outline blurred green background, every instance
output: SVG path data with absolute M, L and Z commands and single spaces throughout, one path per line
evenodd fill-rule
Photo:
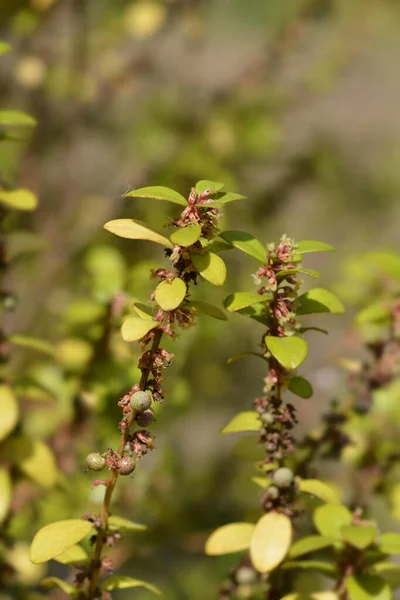
M 321 239 L 338 247 L 336 254 L 311 256 L 305 265 L 322 270 L 321 284 L 341 290 L 349 311 L 345 317 L 315 318 L 331 335 L 310 337 L 311 353 L 302 371 L 315 386 L 313 400 L 296 400 L 302 421 L 299 432 L 315 425 L 330 399 L 339 395 L 345 380 L 337 364 L 339 356 L 357 352 L 357 338 L 350 333 L 353 306 L 363 285 L 356 264 L 348 258 L 369 249 L 399 249 L 400 189 L 400 86 L 398 77 L 400 6 L 395 0 L 0 0 L 0 38 L 12 44 L 12 51 L 0 60 L 0 106 L 32 113 L 39 123 L 23 142 L 7 141 L 0 145 L 1 184 L 31 188 L 39 198 L 39 208 L 31 214 L 9 214 L 5 226 L 8 245 L 15 258 L 8 271 L 5 285 L 17 295 L 17 308 L 6 316 L 7 331 L 37 335 L 54 345 L 48 354 L 15 347 L 10 366 L 23 407 L 22 434 L 47 442 L 56 456 L 59 473 L 45 483 L 42 477 L 19 477 L 11 531 L 20 541 L 14 550 L 17 573 L 3 599 L 39 600 L 42 569 L 28 565 L 25 547 L 37 529 L 48 522 L 98 511 L 103 489 L 90 489 L 91 476 L 83 473 L 85 453 L 116 446 L 119 398 L 137 381 L 138 346 L 122 343 L 118 331 L 120 307 L 126 311 L 133 300 L 148 301 L 152 286 L 148 270 L 166 264 L 160 251 L 144 243 L 119 240 L 102 229 L 105 221 L 125 215 L 144 220 L 159 230 L 175 212 L 162 203 L 122 198 L 129 189 L 155 184 L 171 186 L 186 195 L 198 179 L 225 181 L 226 188 L 245 194 L 250 200 L 228 206 L 222 228 L 249 230 L 265 243 L 277 240 L 283 232 L 297 239 Z M 240 351 L 256 349 L 262 330 L 233 314 L 228 324 L 200 319 L 199 327 L 186 331 L 172 347 L 177 356 L 166 378 L 166 402 L 157 410 L 157 451 L 143 459 L 134 477 L 120 486 L 114 512 L 148 525 L 148 532 L 127 536 L 113 553 L 118 571 L 152 581 L 162 588 L 167 600 L 215 598 L 219 583 L 236 557 L 216 559 L 203 557 L 204 540 L 214 527 L 258 513 L 259 489 L 247 478 L 253 466 L 231 454 L 236 439 L 221 437 L 218 430 L 240 409 L 250 409 L 253 398 L 262 391 L 262 365 L 247 359 L 230 367 L 226 359 Z M 219 302 L 234 289 L 253 289 L 251 274 L 258 268 L 251 258 L 232 252 L 225 254 L 230 274 L 224 292 L 202 285 L 197 297 Z M 117 592 L 120 599 L 151 597 L 147 592 Z M 47 572 L 64 577 L 67 568 L 52 562 Z M 61 591 L 50 592 L 53 600 L 64 597 Z M 26 592 L 25 584 L 39 591 Z

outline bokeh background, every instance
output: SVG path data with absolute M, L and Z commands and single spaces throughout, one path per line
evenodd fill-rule
M 266 243 L 287 234 L 298 239 L 321 239 L 336 246 L 338 252 L 310 257 L 305 265 L 322 270 L 321 283 L 340 292 L 349 309 L 345 317 L 314 318 L 314 323 L 328 328 L 331 335 L 310 337 L 311 353 L 302 371 L 314 385 L 314 399 L 297 402 L 302 421 L 299 432 L 314 426 L 331 399 L 340 396 L 346 384 L 337 359 L 357 353 L 357 336 L 351 333 L 353 309 L 363 288 L 355 256 L 369 249 L 399 249 L 400 227 L 400 83 L 398 78 L 400 5 L 393 0 L 0 0 L 0 37 L 13 46 L 0 62 L 0 107 L 23 110 L 37 118 L 38 126 L 21 141 L 7 141 L 0 146 L 1 184 L 32 188 L 40 202 L 33 214 L 11 214 L 6 223 L 7 241 L 15 258 L 5 280 L 17 297 L 17 308 L 6 316 L 7 331 L 28 333 L 46 339 L 52 346 L 47 353 L 15 347 L 10 364 L 24 410 L 21 432 L 47 444 L 56 456 L 58 476 L 19 478 L 11 532 L 21 540 L 14 551 L 17 577 L 1 598 L 42 599 L 38 583 L 44 571 L 30 566 L 26 558 L 26 545 L 40 525 L 98 510 L 102 489 L 90 489 L 91 477 L 83 472 L 86 452 L 114 447 L 118 437 L 116 401 L 137 381 L 137 349 L 121 342 L 118 332 L 118 317 L 114 318 L 115 297 L 128 307 L 132 300 L 148 301 L 152 286 L 149 269 L 166 264 L 159 250 L 143 243 L 118 240 L 102 229 L 105 221 L 125 215 L 144 220 L 159 231 L 175 212 L 169 204 L 123 198 L 127 190 L 153 184 L 171 186 L 186 195 L 198 179 L 225 181 L 226 188 L 247 195 L 249 201 L 230 204 L 224 217 L 223 228 L 249 230 Z M 219 436 L 219 430 L 239 409 L 248 409 L 262 387 L 262 366 L 248 359 L 232 366 L 225 364 L 230 355 L 257 347 L 261 329 L 234 315 L 227 324 L 203 319 L 174 344 L 175 362 L 166 375 L 166 402 L 157 409 L 157 450 L 142 461 L 133 481 L 120 486 L 114 512 L 149 526 L 148 532 L 128 535 L 113 553 L 118 570 L 154 582 L 162 588 L 167 600 L 201 600 L 215 597 L 219 583 L 236 558 L 206 559 L 202 546 L 212 528 L 258 512 L 259 489 L 247 479 L 253 466 L 232 454 L 236 439 Z M 229 291 L 254 288 L 251 276 L 258 266 L 250 258 L 232 251 L 225 256 L 230 273 L 225 292 L 203 285 L 197 296 L 219 303 Z M 139 589 L 115 596 L 143 600 L 151 596 Z M 63 577 L 68 569 L 53 562 L 47 572 Z M 53 600 L 65 597 L 61 591 L 50 592 Z

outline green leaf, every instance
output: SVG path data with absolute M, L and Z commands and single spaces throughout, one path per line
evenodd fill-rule
M 250 356 L 255 356 L 260 358 L 264 360 L 265 361 L 267 360 L 263 354 L 250 351 L 247 351 L 240 353 L 228 359 L 227 364 L 231 364 L 245 357 Z
M 302 398 L 307 399 L 311 398 L 313 394 L 313 389 L 311 384 L 308 380 L 303 377 L 299 376 L 295 376 L 290 379 L 288 386 L 288 389 L 293 393 Z
M 25 211 L 31 211 L 35 209 L 37 205 L 37 199 L 35 195 L 29 190 L 21 188 L 16 190 L 11 191 L 7 190 L 0 190 L 0 203 L 10 208 Z
M 277 273 L 277 278 L 280 279 L 286 278 L 288 276 L 294 275 L 297 273 L 305 274 L 310 276 L 315 279 L 319 278 L 320 277 L 320 273 L 316 270 L 299 267 L 300 268 L 296 268 L 286 269 L 282 270 Z
M 300 491 L 311 494 L 318 498 L 324 502 L 334 504 L 340 504 L 340 499 L 335 491 L 332 487 L 325 483 L 316 479 L 305 479 L 300 481 L 299 486 Z
M 251 537 L 255 528 L 255 525 L 251 523 L 238 522 L 226 525 L 219 528 L 212 533 L 208 539 L 205 546 L 205 553 L 208 555 L 220 555 L 238 552 L 248 549 L 250 545 Z
M 171 311 L 176 309 L 184 301 L 187 291 L 187 287 L 184 281 L 178 277 L 177 277 L 171 281 L 165 280 L 158 284 L 155 290 L 155 300 L 160 307 L 165 311 Z
M 171 242 L 175 245 L 186 247 L 190 246 L 197 242 L 201 236 L 201 231 L 202 229 L 200 224 L 196 224 L 194 225 L 188 226 L 178 229 L 171 234 L 170 237 Z
M 11 504 L 12 496 L 12 483 L 10 475 L 8 469 L 1 467 L 0 470 L 0 523 L 2 523 L 8 513 Z
M 201 180 L 196 183 L 195 187 L 196 191 L 200 194 L 205 191 L 208 190 L 213 190 L 214 192 L 218 192 L 224 188 L 224 184 L 220 182 L 217 182 L 209 180 Z
M 260 487 L 264 489 L 265 489 L 270 486 L 273 482 L 272 479 L 264 477 L 254 476 L 252 477 L 251 478 L 252 483 L 253 482 Z
M 89 559 L 87 552 L 80 546 L 76 544 L 72 546 L 53 559 L 62 564 L 69 565 L 73 565 L 83 563 Z
M 239 310 L 237 312 L 242 315 L 251 318 L 251 319 L 268 326 L 270 325 L 270 316 L 265 310 L 265 304 L 261 303 L 257 303 Z
M 365 258 L 391 277 L 400 280 L 400 255 L 390 252 L 374 252 L 366 254 Z
M 19 111 L 9 110 L 0 110 L 0 126 L 34 126 L 37 124 L 36 120 L 32 117 L 24 113 Z
M 153 329 L 157 328 L 159 326 L 159 322 L 146 320 L 138 317 L 128 317 L 123 323 L 121 329 L 121 334 L 124 341 L 129 342 L 140 340 L 142 338 L 146 335 Z
M 205 280 L 216 286 L 222 286 L 226 278 L 226 266 L 223 260 L 216 254 L 209 252 L 205 254 L 192 254 L 192 261 L 196 269 Z
M 282 566 L 283 569 L 295 569 L 310 570 L 318 572 L 331 577 L 336 578 L 336 568 L 332 562 L 327 562 L 319 560 L 307 560 L 303 561 L 295 561 L 285 562 Z
M 341 531 L 342 527 L 352 524 L 352 513 L 344 506 L 336 504 L 326 504 L 319 507 L 315 510 L 313 517 L 314 523 L 318 531 L 325 536 L 341 539 Z
M 289 558 L 294 558 L 329 547 L 335 544 L 337 540 L 335 538 L 323 536 L 313 535 L 315 536 L 309 536 L 299 540 L 293 544 L 289 552 Z
M 0 41 L 0 56 L 1 56 L 7 53 L 11 50 L 11 46 L 7 43 L 3 41 Z
M 232 192 L 228 192 L 223 194 L 218 197 L 218 202 L 222 203 L 223 204 L 227 204 L 235 201 L 248 199 L 244 196 L 240 194 Z
M 4 384 L 0 384 L 0 404 L 1 408 L 0 431 L 0 440 L 2 440 L 9 435 L 16 425 L 19 417 L 19 411 L 18 404 L 13 392 L 10 387 Z
M 159 200 L 163 200 L 167 201 L 186 207 L 188 204 L 186 199 L 179 193 L 172 189 L 166 187 L 158 186 L 150 186 L 133 190 L 127 193 L 124 197 L 128 197 L 149 198 Z
M 400 533 L 386 533 L 381 535 L 380 539 L 378 543 L 378 547 L 383 553 L 388 554 L 400 554 Z
M 156 308 L 152 306 L 148 306 L 142 303 L 134 303 L 133 306 L 134 311 L 138 314 L 141 319 L 152 321 L 156 315 L 157 310 Z
M 292 527 L 290 519 L 286 515 L 275 512 L 270 512 L 261 517 L 256 526 L 251 538 L 250 547 L 250 557 L 253 565 L 256 570 L 262 573 L 268 572 L 272 570 L 282 562 L 290 548 L 292 536 Z
M 298 300 L 299 301 L 299 305 L 296 311 L 298 315 L 302 315 L 314 313 L 322 313 L 343 314 L 345 309 L 343 304 L 337 296 L 328 290 L 321 288 L 313 288 L 300 296 Z
M 160 590 L 155 586 L 141 580 L 135 579 L 129 576 L 125 575 L 114 575 L 102 582 L 99 589 L 103 592 L 112 590 L 117 589 L 125 589 L 129 588 L 142 587 L 153 593 L 157 595 L 162 595 Z
M 266 250 L 260 241 L 252 235 L 248 233 L 239 231 L 226 231 L 220 234 L 221 239 L 222 238 L 238 249 L 265 264 L 266 262 Z
M 219 320 L 227 321 L 227 317 L 223 311 L 217 307 L 213 305 L 206 302 L 200 301 L 190 301 L 189 305 L 195 309 L 195 310 Z
M 33 540 L 30 549 L 30 558 L 33 564 L 39 564 L 54 558 L 72 546 L 76 544 L 93 530 L 93 525 L 91 522 L 79 519 L 70 519 L 49 524 L 39 530 Z
M 380 576 L 383 580 L 391 586 L 391 587 L 396 588 L 400 586 L 400 565 L 396 564 L 392 562 L 383 562 L 378 563 L 374 564 L 372 568 L 373 572 Z
M 336 249 L 329 244 L 322 242 L 314 240 L 302 240 L 297 242 L 295 246 L 296 253 L 301 254 L 313 252 L 332 251 Z
M 279 337 L 267 335 L 265 338 L 265 342 L 268 349 L 276 360 L 288 370 L 293 370 L 300 366 L 307 356 L 308 352 L 308 347 L 306 342 L 301 338 L 296 336 L 286 337 Z
M 43 587 L 50 588 L 57 587 L 61 588 L 65 593 L 74 598 L 78 595 L 78 590 L 72 585 L 56 577 L 50 577 L 43 579 L 39 584 Z
M 25 475 L 38 484 L 48 489 L 52 488 L 59 481 L 59 474 L 56 461 L 53 452 L 48 445 L 38 439 L 33 439 L 23 436 L 12 440 L 12 448 L 13 460 L 18 467 Z
M 349 596 L 349 600 L 392 600 L 392 594 L 389 585 L 384 580 L 377 576 L 364 574 L 365 575 L 348 576 L 345 580 L 345 586 Z
M 48 355 L 53 356 L 55 352 L 55 349 L 52 344 L 43 339 L 16 333 L 9 336 L 9 340 L 12 344 L 26 348 L 38 351 Z
M 209 251 L 211 251 L 215 253 L 217 253 L 228 250 L 232 250 L 233 246 L 221 238 L 217 237 L 213 239 L 213 240 L 208 246 Z
M 273 297 L 267 296 L 263 296 L 259 294 L 255 293 L 247 292 L 237 292 L 228 296 L 224 301 L 224 305 L 228 311 L 233 312 L 238 311 L 249 306 L 263 302 L 267 303 L 271 301 Z
M 169 240 L 160 234 L 149 229 L 133 219 L 118 219 L 108 222 L 104 225 L 104 229 L 120 237 L 131 239 L 153 241 L 173 250 L 173 246 Z
M 221 433 L 227 433 L 249 431 L 257 431 L 261 428 L 261 424 L 258 413 L 254 411 L 246 411 L 238 414 L 222 429 L 221 428 Z
M 342 527 L 342 539 L 351 545 L 361 550 L 366 548 L 371 545 L 375 538 L 377 534 L 377 530 L 375 526 L 369 525 L 348 525 Z
M 110 516 L 108 520 L 108 529 L 111 531 L 120 531 L 124 532 L 133 531 L 142 531 L 147 530 L 147 526 L 142 524 L 137 523 L 118 516 Z
M 356 319 L 357 323 L 361 324 L 378 322 L 384 320 L 388 319 L 390 316 L 390 307 L 381 302 L 377 302 L 370 305 L 361 310 L 357 315 Z

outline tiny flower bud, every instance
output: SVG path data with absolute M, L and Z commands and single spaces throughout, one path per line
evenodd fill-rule
M 146 427 L 151 424 L 154 420 L 154 411 L 151 409 L 149 409 L 142 412 L 137 415 L 135 420 L 140 427 Z
M 279 491 L 277 487 L 275 486 L 269 486 L 267 490 L 267 494 L 269 498 L 273 499 L 273 500 L 278 498 L 279 496 Z
M 151 404 L 151 397 L 149 393 L 145 391 L 136 391 L 132 396 L 130 402 L 132 409 L 140 413 L 145 411 L 150 408 Z
M 128 456 L 123 456 L 117 463 L 116 468 L 117 472 L 121 475 L 128 475 L 132 473 L 135 469 L 136 467 L 136 462 L 133 458 Z
M 261 416 L 261 420 L 264 425 L 269 425 L 273 424 L 275 419 L 273 414 L 271 413 L 263 413 Z
M 91 453 L 86 457 L 86 461 L 88 468 L 89 469 L 95 471 L 101 471 L 104 467 L 106 462 L 104 458 L 98 453 Z
M 292 471 L 289 468 L 283 467 L 276 470 L 273 474 L 273 480 L 276 485 L 281 488 L 288 487 L 292 484 L 294 476 Z

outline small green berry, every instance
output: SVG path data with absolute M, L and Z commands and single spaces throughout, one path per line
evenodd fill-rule
M 86 461 L 88 468 L 89 469 L 95 471 L 101 471 L 104 467 L 106 462 L 104 458 L 98 453 L 91 453 L 86 457 Z
M 139 413 L 143 412 L 150 408 L 152 399 L 149 393 L 145 391 L 136 391 L 132 396 L 130 402 L 131 408 Z
M 289 468 L 283 467 L 276 470 L 273 474 L 273 482 L 280 488 L 288 487 L 292 484 L 294 477 L 293 472 Z
M 132 457 L 128 456 L 124 456 L 118 461 L 116 471 L 121 475 L 128 475 L 132 473 L 135 469 L 136 467 L 136 462 Z
M 235 575 L 236 582 L 240 585 L 248 585 L 254 583 L 257 579 L 257 574 L 255 570 L 250 567 L 246 566 L 241 566 L 237 571 Z
M 268 487 L 267 491 L 268 497 L 269 497 L 274 500 L 278 498 L 279 496 L 279 491 L 277 487 L 273 485 L 272 485 Z
M 149 409 L 148 409 L 143 412 L 138 413 L 136 417 L 136 422 L 140 427 L 144 427 L 144 428 L 151 424 L 154 420 L 154 412 L 151 408 Z

